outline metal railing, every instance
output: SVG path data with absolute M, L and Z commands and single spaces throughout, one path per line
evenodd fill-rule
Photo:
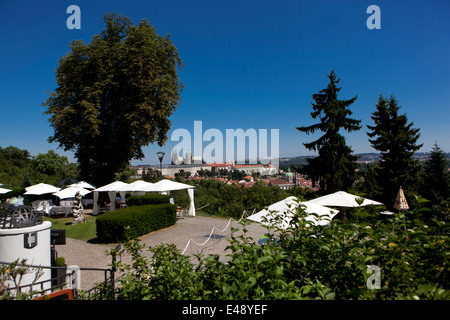
M 73 296 L 75 299 L 79 297 L 81 293 L 84 293 L 83 297 L 89 299 L 90 295 L 96 292 L 98 286 L 95 286 L 87 290 L 81 290 L 77 285 L 79 274 L 77 274 L 77 270 L 84 271 L 95 271 L 104 272 L 104 282 L 114 288 L 115 284 L 115 276 L 114 278 L 115 271 L 114 267 L 109 269 L 101 268 L 78 267 L 75 269 L 71 269 L 67 267 L 49 266 L 22 264 L 20 266 L 37 269 L 64 270 L 69 270 L 65 274 L 42 281 L 34 281 L 31 283 L 24 285 L 19 285 L 15 287 L 7 287 L 6 291 L 18 293 L 25 293 L 30 294 L 31 297 L 44 296 L 55 291 L 62 290 L 66 287 L 73 290 Z M 0 261 L 0 264 L 7 265 L 11 265 L 11 262 L 4 262 Z M 115 256 L 113 256 L 113 267 L 115 260 Z

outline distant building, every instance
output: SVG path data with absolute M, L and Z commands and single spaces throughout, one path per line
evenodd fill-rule
M 285 175 L 285 180 L 289 182 L 294 182 L 294 174 L 288 170 L 288 171 Z
M 193 177 L 198 171 L 203 170 L 211 170 L 211 167 L 209 165 L 201 164 L 192 164 L 186 165 L 183 164 L 179 165 L 162 165 L 162 176 L 173 176 L 181 170 L 183 170 L 186 172 L 190 172 Z M 158 165 L 153 166 L 149 165 L 143 165 L 139 166 L 132 167 L 136 170 L 136 178 L 139 179 L 147 168 L 150 168 L 157 171 L 160 171 L 160 166 Z
M 217 172 L 222 169 L 225 169 L 229 171 L 233 170 L 234 166 L 233 163 L 213 163 L 208 165 L 210 166 L 212 171 L 217 171 Z
M 222 169 L 225 169 L 229 171 L 236 170 L 242 170 L 248 175 L 252 175 L 252 173 L 258 173 L 263 176 L 268 176 L 278 174 L 278 167 L 274 166 L 270 163 L 266 165 L 260 164 L 235 164 L 234 161 L 226 163 L 217 163 L 207 164 L 199 157 L 194 157 L 188 147 L 184 156 L 179 156 L 178 150 L 173 149 L 171 153 L 171 165 L 162 165 L 162 176 L 173 176 L 181 170 L 185 172 L 190 172 L 191 176 L 195 176 L 200 170 L 205 170 L 218 171 Z M 140 178 L 146 168 L 151 168 L 158 171 L 161 169 L 159 165 L 152 166 L 146 165 L 132 167 L 137 171 L 134 177 L 136 179 Z
M 266 175 L 273 175 L 278 173 L 278 168 L 274 166 L 272 166 L 270 162 L 268 165 L 257 164 L 249 165 L 243 164 L 245 165 L 234 165 L 234 169 L 237 170 L 241 170 L 250 175 L 255 172 L 255 173 L 259 173 L 263 176 Z
M 178 152 L 176 149 L 172 149 L 171 160 L 172 165 L 178 165 L 185 164 L 183 165 L 200 164 L 204 164 L 201 157 L 194 157 L 191 152 L 189 148 L 188 148 L 184 156 L 182 157 L 178 156 Z
M 292 183 L 282 179 L 274 179 L 270 180 L 269 184 L 270 188 L 272 186 L 277 186 L 284 190 L 291 189 L 295 186 L 294 183 Z

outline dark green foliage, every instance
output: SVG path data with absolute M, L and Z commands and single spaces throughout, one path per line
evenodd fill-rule
M 158 170 L 151 168 L 146 168 L 143 173 L 142 176 L 142 180 L 149 182 L 154 183 L 158 182 L 161 178 L 161 172 Z
M 202 180 L 196 185 L 195 198 L 196 209 L 206 206 L 203 211 L 207 213 L 219 213 L 224 216 L 231 217 L 238 219 L 243 215 L 245 209 L 249 214 L 254 210 L 258 211 L 267 206 L 293 195 L 302 197 L 306 192 L 301 188 L 295 188 L 291 190 L 283 190 L 276 186 L 269 187 L 262 181 L 257 181 L 251 188 L 244 188 L 234 184 L 229 185 L 221 181 L 211 180 Z M 175 203 L 184 207 L 188 206 L 189 200 L 185 190 L 175 192 Z
M 129 207 L 146 205 L 163 204 L 168 204 L 170 200 L 170 196 L 166 195 L 155 194 L 151 193 L 148 193 L 144 195 L 134 196 L 127 198 L 126 202 Z
M 77 180 L 79 172 L 77 165 L 69 162 L 67 156 L 61 156 L 51 149 L 46 153 L 40 153 L 33 158 L 27 150 L 22 150 L 14 146 L 10 146 L 5 148 L 0 147 L 0 182 L 8 186 L 25 187 L 41 182 L 56 185 L 66 178 L 70 178 Z
M 423 190 L 423 196 L 434 203 L 437 204 L 445 200 L 450 200 L 450 173 L 448 172 L 446 160 L 446 155 L 443 150 L 440 149 L 436 143 L 433 149 L 428 160 L 424 165 L 425 173 L 424 183 Z
M 145 19 L 135 26 L 127 17 L 114 14 L 105 14 L 106 28 L 99 34 L 95 35 L 87 46 L 82 40 L 73 41 L 70 45 L 70 52 L 60 59 L 56 74 L 57 87 L 44 104 L 49 109 L 44 113 L 50 116 L 50 123 L 54 130 L 54 135 L 49 138 L 49 142 L 56 142 L 65 150 L 73 150 L 80 166 L 80 179 L 87 181 L 92 177 L 94 185 L 103 185 L 112 181 L 115 174 L 128 165 L 130 160 L 143 158 L 142 146 L 157 142 L 160 146 L 165 143 L 171 124 L 168 118 L 172 115 L 179 103 L 182 86 L 178 78 L 177 69 L 183 65 L 169 34 L 164 37 L 157 34 L 156 29 Z
M 375 168 L 378 192 L 380 201 L 384 203 L 388 208 L 392 207 L 400 186 L 402 186 L 406 194 L 410 193 L 417 190 L 417 188 L 420 166 L 417 160 L 413 159 L 414 153 L 421 148 L 422 144 L 418 145 L 416 141 L 420 138 L 419 128 L 413 128 L 413 122 L 409 123 L 406 114 L 399 115 L 400 106 L 393 95 L 388 100 L 380 96 L 376 106 L 376 110 L 371 117 L 374 122 L 374 126 L 366 126 L 372 131 L 368 133 L 369 141 L 373 148 L 381 152 L 381 159 L 379 167 Z
M 337 95 L 341 89 L 336 86 L 341 79 L 336 79 L 336 74 L 332 70 L 329 76 L 330 82 L 327 87 L 312 96 L 314 102 L 312 105 L 314 111 L 310 113 L 313 119 L 319 118 L 320 122 L 310 126 L 296 128 L 301 132 L 308 134 L 314 133 L 319 130 L 325 134 L 317 140 L 309 143 L 304 143 L 305 147 L 310 150 L 319 152 L 319 156 L 311 159 L 307 159 L 308 163 L 301 171 L 306 174 L 314 181 L 318 181 L 321 190 L 326 190 L 330 193 L 340 190 L 347 191 L 356 179 L 355 170 L 357 157 L 352 154 L 352 149 L 346 145 L 345 138 L 339 133 L 342 129 L 350 132 L 359 130 L 361 121 L 350 118 L 352 112 L 347 108 L 356 100 L 356 96 L 348 100 L 338 100 Z
M 117 210 L 113 212 L 109 212 L 99 216 L 96 220 L 97 236 L 99 241 L 107 243 L 114 243 L 125 242 L 154 231 L 172 226 L 176 221 L 176 206 L 169 204 L 154 205 L 138 206 Z
M 123 274 L 114 293 L 117 299 L 199 299 L 210 300 L 233 299 L 338 299 L 342 300 L 355 299 L 450 299 L 449 237 L 449 225 L 435 219 L 432 224 L 426 225 L 418 219 L 418 210 L 396 215 L 385 224 L 362 209 L 358 209 L 365 219 L 359 223 L 344 224 L 334 220 L 330 226 L 307 226 L 301 218 L 305 213 L 301 210 L 297 211 L 288 229 L 268 234 L 269 240 L 263 247 L 246 235 L 246 222 L 242 223 L 243 234 L 238 236 L 234 232 L 229 240 L 228 252 L 230 260 L 222 263 L 217 255 L 198 256 L 194 263 L 173 245 L 162 245 L 149 249 L 153 253 L 148 259 L 141 253 L 146 247 L 135 241 L 127 243 L 124 252 L 134 257 L 131 265 L 118 261 L 116 265 Z M 368 288 L 370 274 L 366 273 L 370 264 L 380 269 L 380 287 L 376 289 Z

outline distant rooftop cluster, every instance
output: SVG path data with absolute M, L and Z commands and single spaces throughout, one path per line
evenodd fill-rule
M 313 185 L 312 181 L 297 173 L 284 172 L 270 163 L 266 165 L 260 164 L 238 164 L 231 163 L 194 164 L 196 163 L 185 164 L 183 160 L 181 164 L 161 165 L 163 166 L 142 165 L 131 167 L 136 171 L 136 175 L 131 178 L 141 179 L 144 172 L 150 168 L 158 171 L 162 169 L 162 175 L 166 178 L 170 178 L 174 179 L 181 170 L 189 176 L 187 179 L 199 180 L 206 179 L 221 181 L 228 184 L 237 184 L 243 187 L 252 187 L 258 180 L 264 182 L 268 187 L 277 186 L 284 190 L 296 187 L 308 188 L 314 190 L 318 189 Z M 234 180 L 219 174 L 222 170 L 227 170 L 224 172 L 230 172 L 235 170 L 242 171 L 247 175 L 240 180 Z M 218 173 L 214 176 L 202 175 L 205 170 Z

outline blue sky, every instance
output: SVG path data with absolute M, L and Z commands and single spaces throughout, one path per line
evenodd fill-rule
M 450 2 L 446 0 L 422 1 L 333 1 L 329 0 L 307 1 L 200 1 L 196 0 L 186 1 L 88 1 L 75 0 L 0 1 L 0 112 L 1 116 L 0 147 L 13 146 L 29 150 L 32 156 L 53 149 L 74 161 L 72 153 L 66 153 L 46 141 L 53 131 L 41 105 L 56 86 L 54 71 L 60 57 L 67 54 L 71 40 L 82 39 L 87 43 L 105 27 L 102 18 L 106 12 L 114 12 L 128 16 L 135 24 L 147 17 L 162 35 L 170 33 L 184 63 L 180 78 L 185 85 L 180 106 L 171 118 L 172 129 L 183 128 L 193 132 L 194 121 L 201 119 L 204 131 L 214 127 L 225 133 L 225 129 L 280 129 L 280 157 L 312 154 L 301 144 L 315 138 L 298 132 L 295 127 L 314 123 L 310 116 L 312 95 L 328 85 L 327 74 L 334 69 L 341 81 L 340 98 L 359 97 L 351 107 L 354 118 L 362 120 L 364 128 L 347 136 L 347 141 L 357 153 L 374 152 L 367 139 L 367 124 L 372 125 L 370 117 L 380 94 L 386 97 L 394 94 L 411 122 L 421 130 L 422 151 L 430 151 L 435 141 L 446 151 L 450 151 L 450 58 Z M 145 159 L 131 163 L 157 164 L 156 152 L 162 149 L 168 154 L 177 142 L 170 142 L 162 148 L 155 145 L 144 147 Z M 366 27 L 367 7 L 374 4 L 381 8 L 381 30 L 370 30 Z M 81 8 L 81 30 L 68 30 L 66 8 L 73 3 Z

